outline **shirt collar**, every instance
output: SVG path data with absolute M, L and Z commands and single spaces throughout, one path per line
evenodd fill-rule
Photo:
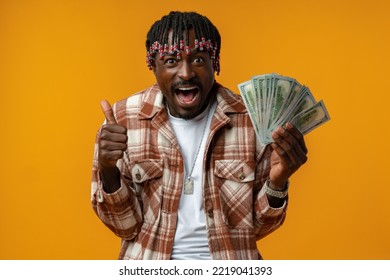
M 222 112 L 226 114 L 237 113 L 246 113 L 247 111 L 245 106 L 241 98 L 236 94 L 235 94 L 221 85 L 217 83 L 216 84 L 213 90 L 214 90 L 217 97 L 217 106 Z M 163 100 L 163 95 L 157 83 L 146 90 L 142 102 L 140 111 L 138 115 L 139 119 L 148 119 L 152 118 L 159 112 L 165 108 Z

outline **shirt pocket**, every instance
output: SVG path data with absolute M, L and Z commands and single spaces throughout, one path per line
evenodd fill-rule
M 216 185 L 219 186 L 222 216 L 226 224 L 233 227 L 252 228 L 253 226 L 253 182 L 255 179 L 255 162 L 252 160 L 247 160 L 232 159 L 228 160 L 215 160 L 215 168 L 214 172 L 217 180 Z
M 143 159 L 145 160 L 140 160 L 136 161 L 131 170 L 132 179 L 135 184 L 141 184 L 145 182 L 146 181 L 157 178 L 162 177 L 163 171 L 163 160 L 161 159 Z
M 161 204 L 162 206 L 163 188 L 162 184 L 163 166 L 163 159 L 143 159 L 135 162 L 131 169 L 131 173 L 133 184 L 136 190 L 137 195 L 140 196 L 142 202 L 143 216 L 145 222 L 151 222 L 156 220 L 160 214 Z

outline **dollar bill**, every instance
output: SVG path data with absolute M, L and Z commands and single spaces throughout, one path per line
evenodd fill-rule
M 322 100 L 313 106 L 306 109 L 295 116 L 291 121 L 292 124 L 304 135 L 308 133 L 319 126 L 330 120 L 330 117 L 324 104 Z
M 253 125 L 257 136 L 260 141 L 260 142 L 264 142 L 264 137 L 262 129 L 261 131 L 260 119 L 258 119 L 262 116 L 256 112 L 256 99 L 253 86 L 252 81 L 248 81 L 238 85 L 239 90 L 244 102 L 247 109 Z
M 285 111 L 289 108 L 290 103 L 294 100 L 294 97 L 297 97 L 296 92 L 301 88 L 300 84 L 295 81 L 297 80 L 286 77 L 283 77 L 275 74 L 275 85 L 273 103 L 272 101 L 271 108 L 270 122 L 267 126 L 271 128 L 275 128 L 275 122 L 283 116 Z
M 274 73 L 271 74 L 257 75 L 249 80 L 238 85 L 239 90 L 249 114 L 255 130 L 258 140 L 264 145 L 274 142 L 270 134 L 279 126 L 283 126 L 287 122 L 293 123 L 302 134 L 306 134 L 331 119 L 323 101 L 317 102 L 314 97 L 309 88 L 301 84 L 293 78 L 284 76 Z
M 302 86 L 300 90 L 291 101 L 291 102 L 288 107 L 286 107 L 283 113 L 279 118 L 275 120 L 273 125 L 270 129 L 275 129 L 278 125 L 286 123 L 286 122 L 291 120 L 294 116 L 303 111 L 314 105 L 316 102 L 308 87 Z

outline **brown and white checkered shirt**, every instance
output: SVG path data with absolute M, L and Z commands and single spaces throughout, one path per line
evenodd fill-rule
M 121 187 L 114 193 L 105 193 L 100 182 L 97 161 L 97 141 L 95 145 L 95 149 L 92 178 L 92 202 L 93 208 L 102 222 L 123 240 L 119 259 L 170 259 L 176 227 L 179 203 L 184 181 L 183 159 L 163 101 L 163 96 L 157 84 L 151 87 L 116 103 L 113 107 L 117 122 L 128 129 L 128 149 L 117 165 L 121 173 Z M 219 85 L 215 92 L 218 104 L 211 125 L 203 158 L 204 163 L 203 188 L 203 201 L 210 253 L 213 259 L 261 259 L 255 242 L 280 227 L 285 218 L 287 202 L 282 207 L 277 209 L 270 207 L 263 186 L 269 174 L 271 149 L 260 145 L 256 138 L 248 113 L 240 96 Z M 99 196 L 103 197 L 98 201 Z

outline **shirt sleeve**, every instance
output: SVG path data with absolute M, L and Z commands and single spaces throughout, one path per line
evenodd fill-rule
M 285 219 L 288 202 L 288 198 L 286 198 L 284 204 L 279 208 L 274 208 L 270 206 L 267 196 L 265 192 L 265 187 L 266 181 L 269 176 L 270 168 L 270 158 L 272 150 L 270 146 L 265 146 L 262 150 L 258 157 L 258 161 L 257 167 L 255 184 L 254 189 L 255 193 L 254 210 L 254 223 L 255 231 L 257 239 L 261 239 L 274 231 L 282 225 Z
M 93 209 L 101 221 L 112 231 L 118 236 L 124 239 L 132 239 L 139 233 L 142 223 L 142 214 L 140 205 L 135 191 L 131 186 L 131 181 L 125 173 L 128 169 L 125 160 L 119 160 L 117 165 L 121 173 L 120 187 L 115 193 L 106 193 L 103 188 L 102 182 L 99 175 L 98 162 L 98 139 L 100 134 L 99 130 L 96 140 L 94 151 L 94 156 L 92 174 L 91 200 Z

